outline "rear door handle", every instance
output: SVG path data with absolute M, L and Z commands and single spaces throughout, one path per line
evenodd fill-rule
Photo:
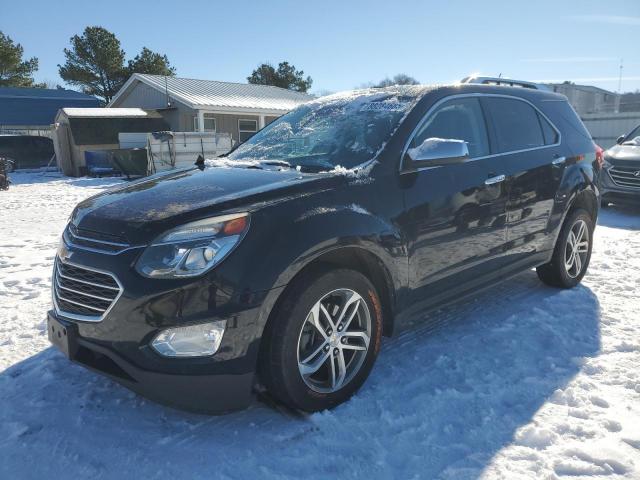
M 499 175 L 497 176 L 491 177 L 485 180 L 485 185 L 491 185 L 496 184 L 502 182 L 506 179 L 506 175 Z
M 562 156 L 561 156 L 554 158 L 554 160 L 552 162 L 553 165 L 559 165 L 564 164 L 565 160 L 566 162 L 566 157 Z

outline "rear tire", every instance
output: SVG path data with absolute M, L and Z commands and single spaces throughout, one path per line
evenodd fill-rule
M 369 280 L 362 274 L 353 270 L 320 268 L 303 275 L 294 281 L 271 321 L 265 333 L 259 368 L 261 379 L 272 396 L 292 408 L 312 412 L 329 409 L 349 399 L 362 385 L 370 373 L 380 348 L 382 331 L 382 310 L 378 294 Z
M 546 264 L 537 267 L 536 271 L 541 281 L 548 285 L 560 288 L 572 288 L 580 282 L 586 273 L 592 252 L 594 224 L 593 220 L 587 211 L 583 209 L 576 209 L 566 218 L 556 243 L 551 261 Z

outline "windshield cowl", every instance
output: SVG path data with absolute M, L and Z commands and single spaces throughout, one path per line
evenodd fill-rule
M 210 159 L 205 160 L 205 166 L 216 168 L 237 168 L 260 169 L 288 171 L 293 169 L 303 173 L 327 173 L 337 168 L 330 164 L 317 164 L 295 165 L 283 160 L 246 159 L 240 160 L 231 160 L 226 157 Z

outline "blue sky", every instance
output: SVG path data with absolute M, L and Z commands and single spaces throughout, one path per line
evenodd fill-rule
M 325 0 L 321 2 L 283 1 L 130 1 L 111 0 L 106 2 L 33 0 L 19 2 L 4 0 L 0 10 L 0 29 L 22 44 L 27 56 L 37 56 L 41 63 L 36 79 L 61 83 L 56 65 L 64 62 L 63 48 L 69 46 L 69 38 L 89 25 L 101 25 L 114 32 L 121 41 L 129 59 L 144 47 L 167 54 L 180 76 L 196 78 L 244 82 L 254 67 L 263 62 L 289 61 L 313 77 L 313 92 L 350 89 L 403 71 L 424 83 L 452 82 L 474 72 L 534 80 L 557 81 L 567 80 L 617 90 L 620 58 L 624 59 L 622 91 L 640 90 L 640 0 L 579 1 L 545 0 L 527 1 L 465 0 L 433 1 L 341 1 Z

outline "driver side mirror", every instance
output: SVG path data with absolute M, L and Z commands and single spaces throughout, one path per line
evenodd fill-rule
M 442 166 L 452 164 L 463 163 L 469 159 L 469 151 L 466 141 L 454 139 L 428 138 L 421 145 L 407 150 L 405 158 L 405 166 L 415 169 L 426 167 Z
M 622 144 L 623 140 L 624 142 L 625 136 L 626 135 L 622 135 L 618 137 L 616 141 L 617 144 Z

